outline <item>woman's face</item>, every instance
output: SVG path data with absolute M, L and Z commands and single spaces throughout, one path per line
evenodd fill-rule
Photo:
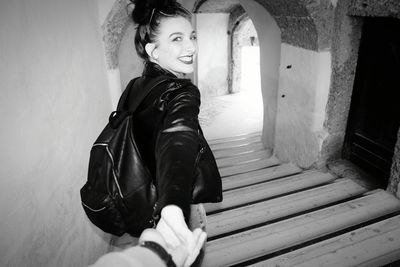
M 155 62 L 165 69 L 175 74 L 175 75 L 192 73 L 194 70 L 194 61 L 197 50 L 197 45 L 196 34 L 190 22 L 185 17 L 173 17 L 169 18 L 165 18 L 161 21 L 159 31 L 154 49 L 150 58 Z

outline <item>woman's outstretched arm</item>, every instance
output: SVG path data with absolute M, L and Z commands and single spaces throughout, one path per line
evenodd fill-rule
M 182 209 L 186 221 L 190 213 L 190 205 L 192 196 L 193 184 L 195 172 L 195 163 L 197 156 L 199 147 L 198 126 L 198 118 L 200 102 L 200 94 L 197 88 L 190 83 L 188 86 L 179 86 L 172 84 L 163 95 L 165 112 L 165 116 L 159 131 L 156 143 L 155 151 L 156 165 L 156 179 L 158 194 L 158 199 L 156 213 L 160 213 L 163 207 L 170 205 L 175 205 Z

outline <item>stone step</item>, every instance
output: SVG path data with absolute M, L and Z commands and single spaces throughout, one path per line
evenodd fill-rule
M 349 179 L 339 179 L 330 184 L 277 198 L 242 207 L 235 209 L 222 212 L 213 215 L 207 216 L 207 233 L 209 238 L 248 227 L 285 217 L 329 204 L 365 193 L 368 190 Z
M 294 164 L 287 163 L 289 164 L 283 164 L 270 167 L 262 169 L 240 174 L 228 176 L 222 179 L 222 184 L 223 190 L 228 190 L 240 187 L 242 187 L 278 178 L 292 175 L 300 173 L 302 170 Z
M 259 142 L 261 141 L 261 136 L 257 135 L 253 136 L 252 136 L 241 139 L 228 141 L 226 142 L 215 143 L 210 145 L 210 146 L 213 151 L 230 148 L 236 147 L 245 146 L 252 143 Z
M 219 203 L 208 203 L 204 204 L 207 213 L 210 213 L 224 210 L 238 206 L 274 197 L 285 194 L 319 185 L 333 181 L 335 177 L 328 173 L 324 173 L 317 171 L 311 171 L 288 177 L 267 182 L 253 185 L 242 188 L 226 191 L 223 195 L 223 201 Z
M 273 166 L 278 165 L 281 163 L 276 157 L 272 156 L 272 157 L 265 159 L 261 159 L 241 164 L 238 164 L 234 166 L 219 168 L 219 170 L 221 177 L 229 176 L 238 174 L 242 173 L 246 173 L 252 171 L 267 168 Z
M 400 210 L 400 201 L 392 195 L 382 190 L 376 190 L 375 192 L 359 198 L 343 203 L 302 215 L 282 221 L 211 241 L 207 243 L 203 262 L 203 266 L 227 266 L 236 264 L 284 249 L 336 232 L 372 219 L 380 217 Z
M 235 141 L 241 140 L 249 138 L 258 137 L 261 139 L 261 132 L 255 132 L 253 133 L 248 133 L 234 136 L 222 138 L 212 139 L 209 140 L 207 139 L 208 144 L 211 146 L 215 144 L 230 142 Z
M 400 259 L 400 215 L 398 215 L 335 237 L 289 253 L 260 262 L 250 266 L 257 267 L 284 266 L 288 267 L 293 266 L 299 267 L 320 266 L 328 267 L 347 266 L 383 266 Z
M 214 155 L 216 159 L 224 158 L 229 157 L 234 157 L 240 155 L 242 155 L 256 151 L 265 150 L 264 145 L 260 142 L 255 142 L 244 146 L 236 147 L 232 148 L 222 149 L 214 151 L 213 152 Z
M 236 165 L 250 162 L 262 159 L 265 159 L 271 156 L 271 154 L 269 150 L 258 150 L 260 151 L 256 151 L 233 157 L 229 157 L 217 159 L 216 161 L 219 168 L 227 167 Z

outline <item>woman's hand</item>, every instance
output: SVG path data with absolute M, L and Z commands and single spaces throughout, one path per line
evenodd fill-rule
M 167 250 L 171 255 L 177 266 L 182 266 L 186 267 L 191 265 L 195 260 L 206 239 L 206 233 L 200 229 L 196 229 L 192 232 L 186 225 L 182 211 L 180 208 L 174 205 L 168 205 L 161 210 L 161 218 L 156 228 L 165 240 Z

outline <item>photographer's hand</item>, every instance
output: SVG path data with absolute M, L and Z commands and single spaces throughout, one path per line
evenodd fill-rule
M 178 206 L 170 205 L 163 208 L 161 212 L 161 218 L 156 228 L 161 234 L 166 242 L 167 249 L 170 253 L 177 266 L 182 266 L 186 267 L 191 265 L 195 260 L 206 239 L 206 233 L 200 229 L 196 229 L 192 232 L 186 225 L 182 211 Z M 182 257 L 182 249 L 186 250 L 186 257 Z

